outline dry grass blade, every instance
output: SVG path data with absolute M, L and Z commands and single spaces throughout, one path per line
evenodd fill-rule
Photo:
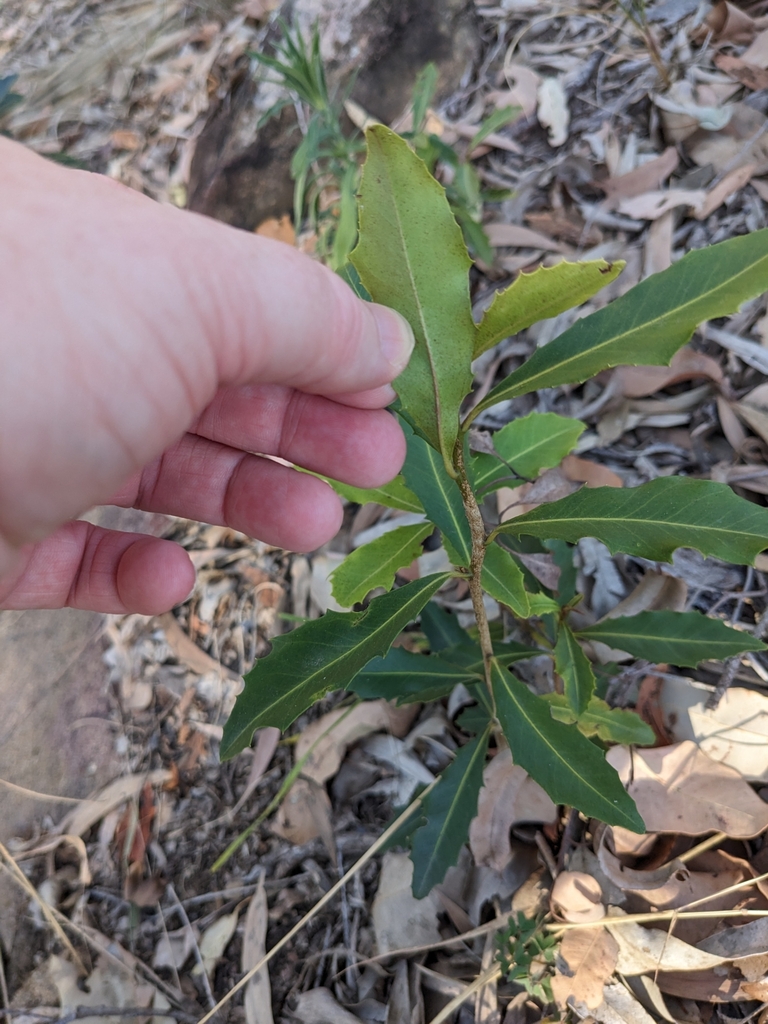
M 442 1024 L 473 995 L 481 990 L 488 984 L 498 979 L 501 974 L 501 968 L 499 964 L 494 964 L 489 969 L 482 973 L 462 992 L 455 996 L 428 1024 Z
M 71 956 L 79 971 L 84 975 L 88 973 L 77 952 L 54 915 L 54 911 L 41 897 L 33 885 L 29 881 L 18 866 L 4 844 L 0 843 L 0 856 L 6 863 L 6 870 L 17 883 L 40 908 L 43 915 L 59 940 Z
M 688 911 L 673 910 L 624 915 L 620 917 L 603 918 L 597 921 L 574 923 L 553 923 L 545 925 L 546 930 L 559 934 L 575 929 L 603 927 L 608 923 L 612 926 L 634 923 L 651 923 L 667 921 L 678 919 L 716 919 L 728 917 L 759 918 L 768 917 L 768 910 L 731 909 L 733 910 L 701 911 Z M 750 883 L 755 881 L 750 879 Z
M 303 928 L 313 918 L 334 898 L 364 865 L 368 863 L 418 808 L 437 782 L 437 780 L 425 789 L 382 834 L 371 846 L 327 892 L 302 919 L 257 962 L 197 1024 L 205 1024 L 239 991 L 289 943 Z
M 45 802 L 54 802 L 71 804 L 75 805 L 83 803 L 82 798 L 74 798 L 63 796 L 43 793 L 20 786 L 10 782 L 4 779 L 0 779 L 0 786 L 4 787 L 20 795 L 28 798 Z

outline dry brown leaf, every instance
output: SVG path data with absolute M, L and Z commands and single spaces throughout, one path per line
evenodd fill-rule
M 629 867 L 623 863 L 612 848 L 611 828 L 606 828 L 602 833 L 597 851 L 598 860 L 601 869 L 607 878 L 625 892 L 638 890 L 644 892 L 660 889 L 666 885 L 674 875 L 676 882 L 685 881 L 689 872 L 685 865 L 677 859 L 669 861 L 661 866 L 653 869 L 641 869 Z
M 716 400 L 717 411 L 723 433 L 731 446 L 738 455 L 741 451 L 743 446 L 747 439 L 747 434 L 731 404 L 720 395 Z
M 713 34 L 714 42 L 727 42 L 742 45 L 752 43 L 757 31 L 756 20 L 727 0 L 720 0 L 709 12 L 704 20 L 704 24 Z
M 568 480 L 578 483 L 585 483 L 587 487 L 623 487 L 623 480 L 618 474 L 596 462 L 573 455 L 567 455 L 561 462 L 561 470 Z
M 752 838 L 768 828 L 768 805 L 761 800 L 739 773 L 710 759 L 693 742 L 685 741 L 668 747 L 640 750 L 617 746 L 608 751 L 606 759 L 618 772 L 623 784 L 634 799 L 649 832 L 677 832 L 689 835 L 698 835 L 712 831 L 722 831 L 733 838 Z
M 559 210 L 538 212 L 526 214 L 525 220 L 536 230 L 542 231 L 545 235 L 562 239 L 575 245 L 590 247 L 600 244 L 603 239 L 602 233 L 593 223 L 588 226 L 579 214 L 572 210 Z
M 513 764 L 509 749 L 505 748 L 484 768 L 483 785 L 479 795 L 477 815 L 470 824 L 469 835 L 470 848 L 477 865 L 487 865 L 502 873 L 512 858 L 510 831 L 513 826 L 522 822 L 539 823 L 554 822 L 557 816 L 557 808 L 539 785 L 521 768 Z
M 378 952 L 382 953 L 395 949 L 437 942 L 441 938 L 437 924 L 437 915 L 443 910 L 439 898 L 434 891 L 420 901 L 412 896 L 411 887 L 413 865 L 407 854 L 391 852 L 384 854 L 377 893 L 371 911 Z
M 699 378 L 707 378 L 720 385 L 723 379 L 722 370 L 716 360 L 709 356 L 695 351 L 689 346 L 685 346 L 676 353 L 669 366 L 618 367 L 614 372 L 619 381 L 622 395 L 629 398 L 638 398 L 650 395 L 680 381 Z
M 677 972 L 659 972 L 656 976 L 660 991 L 681 999 L 698 1000 L 705 1003 L 727 1003 L 744 1000 L 768 1001 L 768 982 L 764 980 L 754 983 L 743 981 L 737 969 L 727 970 L 724 966 L 707 971 L 685 973 Z
M 217 965 L 233 936 L 237 926 L 239 914 L 239 910 L 237 909 L 231 913 L 221 916 L 205 930 L 199 944 L 199 950 L 203 965 L 196 964 L 192 971 L 193 975 L 198 975 L 204 970 L 210 979 Z
M 759 179 L 753 177 L 750 183 L 757 193 L 760 198 L 765 202 L 768 202 L 768 181 Z M 763 336 L 763 343 L 765 346 L 764 334 Z
M 707 193 L 703 205 L 698 209 L 694 210 L 693 215 L 697 220 L 704 220 L 721 205 L 725 202 L 727 198 L 748 184 L 756 169 L 757 164 L 749 163 L 738 167 L 726 174 L 724 178 Z
M 278 218 L 272 217 L 268 218 L 260 223 L 255 230 L 255 234 L 274 240 L 283 242 L 294 247 L 296 240 L 296 236 L 294 227 L 290 217 L 287 213 Z
M 132 151 L 139 149 L 142 145 L 142 140 L 138 134 L 134 131 L 126 129 L 119 129 L 112 132 L 110 136 L 110 143 L 114 149 Z
M 332 822 L 332 811 L 329 797 L 324 787 L 311 780 L 299 777 L 295 782 L 279 807 L 271 826 L 273 831 L 293 844 L 302 845 L 319 836 L 323 839 L 330 856 L 335 861 L 336 853 Z
M 617 972 L 627 976 L 666 970 L 680 972 L 712 970 L 724 964 L 727 958 L 715 955 L 699 949 L 660 929 L 646 928 L 634 922 L 613 925 L 612 921 L 623 915 L 614 909 L 612 916 L 606 919 L 605 925 L 616 941 L 618 948 Z
M 591 1012 L 590 1018 L 600 1024 L 655 1024 L 655 1018 L 650 1015 L 627 987 L 635 978 L 625 979 L 625 984 L 615 982 L 605 985 L 603 1003 Z
M 768 173 L 768 139 L 765 134 L 766 118 L 761 112 L 741 102 L 732 104 L 732 115 L 728 123 L 722 130 L 714 132 L 708 131 L 697 132 L 687 145 L 690 157 L 701 167 L 711 163 L 718 174 L 730 172 L 734 167 L 752 163 L 756 165 L 754 174 L 759 175 Z
M 241 957 L 241 971 L 245 973 L 255 966 L 266 952 L 266 938 L 268 922 L 268 910 L 266 893 L 264 887 L 264 872 L 259 877 L 258 888 L 252 897 L 245 917 L 243 933 Z M 246 1024 L 273 1024 L 270 980 L 266 965 L 250 979 L 245 989 L 244 1004 Z
M 768 467 L 764 464 L 756 464 L 734 465 L 722 461 L 711 468 L 710 476 L 713 481 L 742 487 L 755 493 L 768 494 Z
M 360 1019 L 338 1003 L 329 989 L 320 986 L 298 994 L 296 1006 L 291 1015 L 303 1024 L 360 1024 Z
M 157 621 L 164 631 L 168 644 L 179 662 L 196 672 L 203 675 L 213 672 L 222 677 L 238 680 L 239 676 L 231 670 L 222 665 L 199 647 L 187 634 L 182 628 L 173 614 L 169 612 L 158 616 Z
M 560 243 L 538 232 L 523 226 L 498 222 L 483 225 L 490 244 L 495 247 L 535 248 L 558 252 L 566 252 L 567 248 Z
M 620 200 L 617 205 L 618 212 L 634 219 L 645 220 L 655 220 L 663 216 L 670 211 L 680 206 L 689 206 L 693 208 L 694 214 L 701 209 L 706 201 L 707 194 L 704 190 L 670 189 L 665 191 L 655 190 L 630 198 Z
M 152 786 L 162 786 L 173 780 L 173 773 L 166 769 L 158 769 L 148 773 L 125 776 L 115 780 L 99 792 L 95 797 L 84 800 L 64 816 L 57 828 L 58 832 L 76 836 L 81 836 L 111 811 L 117 808 L 126 801 L 138 798 L 145 784 Z
M 76 1011 L 78 1007 L 108 1007 L 117 1009 L 150 1007 L 156 990 L 152 985 L 138 983 L 134 977 L 126 972 L 115 971 L 106 959 L 102 958 L 86 980 L 87 988 L 81 988 L 79 972 L 73 964 L 56 955 L 49 958 L 49 976 L 58 991 L 62 1014 Z M 114 1021 L 114 1017 L 93 1016 L 87 1019 L 95 1024 L 107 1024 Z M 140 1023 L 143 1018 L 134 1018 Z
M 666 270 L 671 266 L 674 220 L 674 212 L 670 211 L 666 214 L 650 223 L 644 248 L 643 277 L 646 278 Z
M 269 766 L 280 739 L 281 734 L 280 729 L 273 727 L 265 727 L 256 731 L 254 735 L 256 742 L 254 750 L 248 779 L 244 790 L 240 797 L 229 813 L 233 818 L 239 810 L 245 803 L 258 784 Z
M 711 688 L 691 679 L 668 677 L 663 682 L 660 701 L 661 709 L 669 732 L 676 741 L 693 740 L 708 757 L 734 770 L 749 781 L 768 783 L 768 697 L 761 692 L 733 686 L 727 690 L 715 709 L 707 709 L 706 704 L 712 692 Z
M 552 554 L 527 554 L 516 551 L 515 556 L 528 570 L 531 574 L 548 588 L 554 590 L 558 589 L 561 573 L 561 569 L 555 562 Z
M 520 106 L 523 116 L 528 117 L 535 113 L 537 106 L 538 87 L 541 81 L 540 76 L 530 68 L 523 64 L 512 62 L 505 62 L 504 69 L 504 75 L 509 86 L 509 89 L 492 92 L 488 95 L 488 100 L 494 104 L 498 110 L 508 106 Z
M 720 53 L 714 55 L 713 60 L 716 67 L 740 84 L 754 91 L 768 89 L 768 71 L 739 57 Z
M 762 384 L 731 406 L 738 416 L 757 434 L 768 443 L 768 384 Z
M 606 614 L 605 619 L 635 615 L 643 611 L 661 610 L 684 611 L 687 597 L 687 585 L 684 580 L 653 570 L 648 570 L 633 591 Z
M 654 675 L 648 675 L 641 682 L 635 708 L 637 713 L 654 731 L 657 746 L 670 746 L 674 739 L 667 730 L 660 704 L 662 681 L 661 677 Z
M 571 930 L 565 934 L 559 948 L 555 975 L 552 979 L 552 990 L 559 1007 L 564 1010 L 567 1006 L 569 998 L 584 1004 L 590 1009 L 596 1009 L 603 1001 L 605 983 L 611 978 L 618 959 L 618 947 L 615 940 L 605 928 Z
M 661 155 L 618 177 L 610 177 L 598 183 L 607 196 L 607 208 L 612 209 L 618 201 L 640 195 L 660 188 L 678 166 L 679 162 L 679 155 L 676 147 L 670 146 Z
M 599 882 L 590 875 L 579 871 L 563 871 L 558 874 L 551 891 L 552 912 L 561 920 L 572 923 L 586 923 L 600 920 L 605 917 L 606 912 L 602 902 L 602 891 Z

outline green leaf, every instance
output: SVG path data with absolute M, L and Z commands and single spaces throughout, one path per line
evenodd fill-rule
M 645 826 L 631 798 L 624 789 L 616 772 L 607 763 L 602 752 L 576 728 L 553 720 L 548 702 L 530 692 L 526 686 L 494 661 L 492 665 L 492 686 L 499 720 L 510 747 L 514 762 L 526 770 L 545 790 L 554 802 L 569 805 L 608 824 L 620 825 L 638 833 L 645 833 Z
M 489 723 L 489 714 L 487 709 L 483 705 L 478 703 L 467 707 L 458 715 L 455 721 L 456 725 L 465 732 L 472 734 L 478 734 L 487 728 Z
M 544 697 L 550 705 L 553 719 L 569 725 L 575 722 L 580 732 L 589 737 L 595 735 L 605 743 L 618 743 L 626 745 L 652 746 L 656 739 L 652 728 L 634 712 L 617 708 L 612 708 L 603 700 L 595 696 L 591 698 L 586 710 L 577 717 L 564 695 L 550 693 Z
M 488 729 L 483 734 L 463 746 L 443 772 L 436 786 L 425 798 L 423 810 L 428 822 L 414 833 L 412 839 L 412 858 L 414 866 L 412 886 L 413 895 L 417 898 L 424 898 L 435 885 L 443 881 L 447 870 L 456 863 L 463 844 L 467 841 L 470 823 L 477 813 L 478 796 L 481 786 L 488 741 Z
M 488 491 L 513 482 L 515 476 L 530 479 L 536 478 L 541 470 L 559 465 L 563 458 L 572 451 L 585 426 L 581 421 L 551 413 L 532 413 L 509 423 L 493 435 L 493 445 L 500 459 L 488 454 L 481 454 L 470 460 L 470 474 L 475 492 Z
M 413 88 L 412 103 L 412 131 L 417 134 L 422 131 L 428 108 L 434 96 L 437 85 L 439 74 L 437 66 L 434 62 L 429 62 L 418 74 Z
M 441 651 L 439 657 L 444 660 L 460 666 L 482 678 L 484 674 L 484 665 L 481 651 L 478 643 L 474 642 L 465 643 Z M 493 652 L 496 659 L 503 667 L 516 662 L 545 653 L 539 648 L 532 647 L 513 641 L 493 642 Z
M 486 549 L 481 576 L 482 585 L 485 591 L 502 604 L 508 606 L 517 614 L 526 619 L 530 613 L 528 595 L 525 589 L 522 571 L 510 553 L 493 542 Z
M 416 496 L 406 485 L 402 475 L 398 475 L 389 483 L 379 488 L 365 489 L 359 488 L 328 478 L 324 478 L 338 494 L 347 499 L 361 505 L 369 503 L 378 503 L 387 507 L 415 513 L 423 513 L 424 509 Z
M 442 188 L 403 139 L 382 125 L 367 129 L 368 152 L 361 181 L 359 243 L 350 258 L 373 300 L 392 307 L 406 317 L 414 331 L 416 346 L 408 366 L 394 383 L 403 408 L 442 456 L 449 474 L 453 476 L 452 458 L 459 427 L 459 408 L 472 383 L 471 362 L 475 330 L 470 307 L 468 268 L 471 264 L 462 235 Z
M 528 596 L 530 612 L 530 616 L 540 617 L 550 614 L 558 616 L 561 610 L 560 605 L 554 599 L 543 593 L 529 593 Z
M 474 408 L 472 417 L 501 401 L 539 389 L 583 381 L 604 369 L 619 365 L 667 365 L 677 350 L 690 339 L 695 328 L 703 321 L 735 313 L 742 303 L 768 289 L 768 228 L 690 252 L 664 272 L 653 275 L 605 307 L 578 321 L 568 330 L 535 353 Z
M 749 634 L 726 626 L 721 620 L 708 617 L 698 612 L 646 611 L 633 616 L 612 618 L 578 631 L 579 636 L 600 641 L 615 649 L 626 651 L 636 657 L 657 663 L 666 663 L 693 668 L 705 659 L 722 660 L 745 651 L 766 650 L 766 645 Z
M 556 645 L 554 649 L 555 669 L 563 681 L 565 699 L 578 717 L 585 712 L 595 689 L 595 676 L 589 661 L 574 635 L 566 624 L 562 623 L 559 628 Z
M 588 300 L 598 291 L 617 277 L 626 264 L 621 260 L 610 263 L 602 260 L 573 263 L 562 261 L 552 267 L 541 267 L 531 273 L 521 273 L 508 288 L 497 292 L 491 305 L 485 313 L 477 329 L 473 356 L 475 358 L 504 338 L 515 334 L 541 320 L 553 317 Z
M 450 577 L 451 573 L 441 573 L 426 577 L 373 600 L 365 611 L 344 613 L 330 612 L 287 634 L 274 639 L 271 653 L 258 661 L 245 678 L 245 685 L 225 726 L 221 749 L 221 759 L 229 759 L 248 745 L 256 728 L 269 725 L 285 729 L 309 706 L 330 690 L 345 688 L 351 680 L 373 657 L 384 654 L 402 629 L 417 615 L 429 599 Z
M 471 560 L 471 537 L 458 484 L 446 471 L 443 461 L 437 452 L 419 436 L 406 430 L 407 446 L 407 455 L 403 473 L 406 483 L 418 497 L 430 521 L 438 527 L 446 540 L 455 550 L 462 560 L 460 564 L 468 566 Z
M 397 699 L 399 704 L 435 700 L 450 693 L 458 683 L 472 683 L 481 678 L 474 665 L 469 667 L 443 660 L 439 656 L 413 653 L 401 647 L 394 647 L 383 657 L 374 658 L 349 683 L 348 688 L 364 699 Z
M 707 555 L 738 564 L 752 564 L 756 555 L 768 545 L 768 509 L 737 497 L 727 485 L 703 480 L 674 477 L 657 479 L 634 488 L 587 488 L 503 523 L 495 532 L 530 535 L 543 539 L 561 539 L 573 542 L 586 535 L 600 539 L 613 552 L 619 551 L 657 561 L 669 561 L 678 547 L 692 547 Z
M 371 590 L 377 587 L 391 588 L 397 570 L 412 563 L 422 552 L 422 541 L 434 531 L 431 523 L 419 523 L 414 525 L 398 527 L 353 551 L 331 574 L 332 593 L 337 602 L 344 607 L 350 607 L 357 602 L 362 601 Z
M 519 106 L 508 106 L 496 110 L 483 121 L 478 131 L 470 141 L 467 149 L 468 155 L 487 138 L 491 134 L 508 124 L 516 118 L 522 110 Z
M 456 616 L 444 609 L 435 602 L 431 601 L 424 608 L 421 615 L 421 627 L 428 640 L 432 654 L 457 645 L 466 644 L 469 640 L 468 634 L 460 625 Z

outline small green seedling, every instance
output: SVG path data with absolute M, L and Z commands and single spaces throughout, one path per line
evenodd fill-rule
M 471 361 L 503 338 L 585 301 L 618 275 L 623 265 L 599 260 L 560 264 L 521 275 L 495 298 L 478 325 L 472 320 L 468 277 L 471 259 L 444 190 L 405 140 L 381 125 L 366 132 L 367 150 L 359 204 L 359 242 L 349 258 L 369 296 L 403 313 L 413 327 L 417 343 L 412 359 L 395 384 L 409 451 L 402 475 L 385 488 L 364 492 L 338 484 L 339 491 L 356 501 L 374 501 L 423 516 L 422 521 L 395 529 L 352 553 L 333 576 L 334 595 L 342 606 L 360 605 L 360 610 L 329 613 L 275 639 L 272 652 L 252 669 L 224 731 L 222 757 L 231 757 L 249 745 L 255 728 L 288 725 L 331 690 L 348 689 L 360 696 L 411 702 L 438 699 L 462 682 L 475 702 L 456 722 L 468 737 L 425 800 L 411 837 L 414 894 L 424 896 L 456 861 L 476 810 L 489 746 L 508 745 L 514 758 L 556 801 L 609 824 L 644 832 L 638 810 L 604 755 L 606 743 L 651 744 L 654 734 L 635 713 L 610 707 L 599 695 L 595 668 L 585 646 L 597 641 L 650 662 L 687 666 L 765 648 L 753 637 L 697 612 L 646 612 L 587 625 L 572 613 L 577 604 L 571 546 L 583 537 L 599 538 L 612 551 L 667 562 L 679 546 L 737 563 L 749 565 L 768 544 L 768 509 L 737 497 L 728 486 L 701 479 L 666 477 L 632 488 L 586 488 L 494 526 L 484 522 L 481 499 L 512 479 L 532 479 L 573 450 L 584 424 L 555 414 L 533 413 L 498 430 L 491 449 L 475 454 L 468 443 L 469 428 L 479 413 L 505 400 L 543 388 L 578 383 L 613 365 L 666 365 L 703 320 L 729 315 L 768 287 L 768 229 L 696 251 L 575 324 L 521 364 L 467 413 L 461 412 L 472 385 Z M 393 589 L 396 571 L 411 563 L 436 526 L 452 567 Z M 477 622 L 468 631 L 431 599 L 456 576 L 467 581 Z M 552 658 L 558 692 L 536 696 L 514 672 L 515 663 L 542 654 Z M 494 597 L 518 625 L 517 640 L 491 635 L 483 595 Z M 549 553 L 562 571 L 547 587 L 528 571 L 526 556 Z M 391 646 L 402 630 L 419 619 L 426 640 L 423 654 Z M 364 602 L 377 587 L 387 591 Z

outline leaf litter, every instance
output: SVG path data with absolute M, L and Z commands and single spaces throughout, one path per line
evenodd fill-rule
M 311 560 L 277 553 L 230 531 L 180 522 L 172 528 L 200 570 L 195 593 L 173 616 L 150 621 L 130 616 L 111 623 L 106 661 L 124 710 L 113 719 L 126 774 L 60 821 L 61 836 L 83 837 L 86 858 L 71 842 L 43 852 L 45 833 L 12 847 L 39 892 L 72 923 L 95 923 L 132 966 L 122 987 L 107 989 L 101 959 L 89 976 L 90 1002 L 40 934 L 32 940 L 54 974 L 61 1013 L 75 1005 L 127 1006 L 200 1015 L 206 1000 L 190 940 L 198 942 L 215 995 L 225 992 L 380 833 L 398 800 L 440 773 L 466 738 L 454 713 L 421 730 L 435 709 L 361 704 L 314 751 L 288 797 L 215 877 L 208 871 L 215 857 L 270 801 L 311 740 L 348 711 L 332 697 L 301 719 L 285 744 L 272 735 L 222 769 L 215 752 L 241 676 L 287 625 L 280 614 L 316 617 L 330 606 L 330 588 L 310 585 L 314 561 L 323 580 L 351 546 L 352 505 L 341 538 Z M 396 852 L 370 864 L 343 893 L 245 992 L 246 1024 L 267 1021 L 269 986 L 276 1019 L 339 1020 L 435 1013 L 489 965 L 485 935 L 448 949 L 423 950 L 420 972 L 396 957 L 375 968 L 357 962 L 386 950 L 437 943 L 501 910 L 557 906 L 559 922 L 604 908 L 594 927 L 564 931 L 551 975 L 556 1004 L 600 1020 L 709 1019 L 711 1001 L 738 1002 L 750 1013 L 766 996 L 765 934 L 760 876 L 766 869 L 763 740 L 768 666 L 759 652 L 742 657 L 717 708 L 707 707 L 724 665 L 708 661 L 686 675 L 630 665 L 608 696 L 617 707 L 632 705 L 645 679 L 659 678 L 647 703 L 674 741 L 650 751 L 615 747 L 611 754 L 639 803 L 649 831 L 644 837 L 563 819 L 503 749 L 485 766 L 483 798 L 471 832 L 470 850 L 413 917 L 407 858 Z M 472 279 L 475 305 L 516 274 L 568 258 L 627 260 L 627 268 L 608 289 L 584 300 L 586 313 L 688 251 L 765 225 L 768 28 L 761 5 L 647 3 L 639 26 L 613 5 L 511 2 L 475 4 L 487 41 L 473 88 L 459 87 L 434 116 L 437 129 L 476 124 L 484 109 L 520 105 L 519 118 L 490 137 L 476 164 L 487 184 L 512 190 L 486 214 L 497 263 Z M 26 100 L 2 126 L 41 152 L 70 157 L 161 200 L 184 206 L 194 149 L 214 101 L 230 93 L 273 5 L 249 2 L 232 11 L 168 4 L 45 5 L 16 0 L 0 10 L 0 54 Z M 577 388 L 552 388 L 487 409 L 476 424 L 491 432 L 533 412 L 575 416 L 587 425 L 576 449 L 505 503 L 525 512 L 580 483 L 628 487 L 678 473 L 722 481 L 764 505 L 768 459 L 764 297 L 699 332 L 668 367 L 619 367 Z M 636 613 L 686 604 L 753 631 L 766 604 L 765 564 L 748 570 L 676 553 L 674 567 L 579 545 L 586 626 L 634 598 Z M 541 1020 L 545 1011 L 518 983 L 503 979 L 480 990 L 475 1019 Z M 519 359 L 574 323 L 570 311 L 523 331 L 492 354 L 495 375 L 514 371 Z M 153 903 L 132 902 L 126 885 L 132 862 L 151 880 L 172 879 L 193 926 L 189 929 L 159 882 Z M 301 803 L 307 826 L 298 846 L 280 835 L 280 816 Z M 15 949 L 7 966 L 13 1000 L 26 979 Z M 277 220 L 259 229 L 290 244 L 295 236 L 289 222 Z M 657 907 L 677 919 L 621 923 L 622 915 L 653 914 Z M 137 812 L 148 785 L 154 811 L 141 832 Z M 530 685 L 550 685 L 531 663 L 521 663 Z M 141 961 L 161 973 L 156 984 L 139 974 Z M 445 602 L 460 618 L 465 594 Z M 720 849 L 695 852 L 713 834 Z

